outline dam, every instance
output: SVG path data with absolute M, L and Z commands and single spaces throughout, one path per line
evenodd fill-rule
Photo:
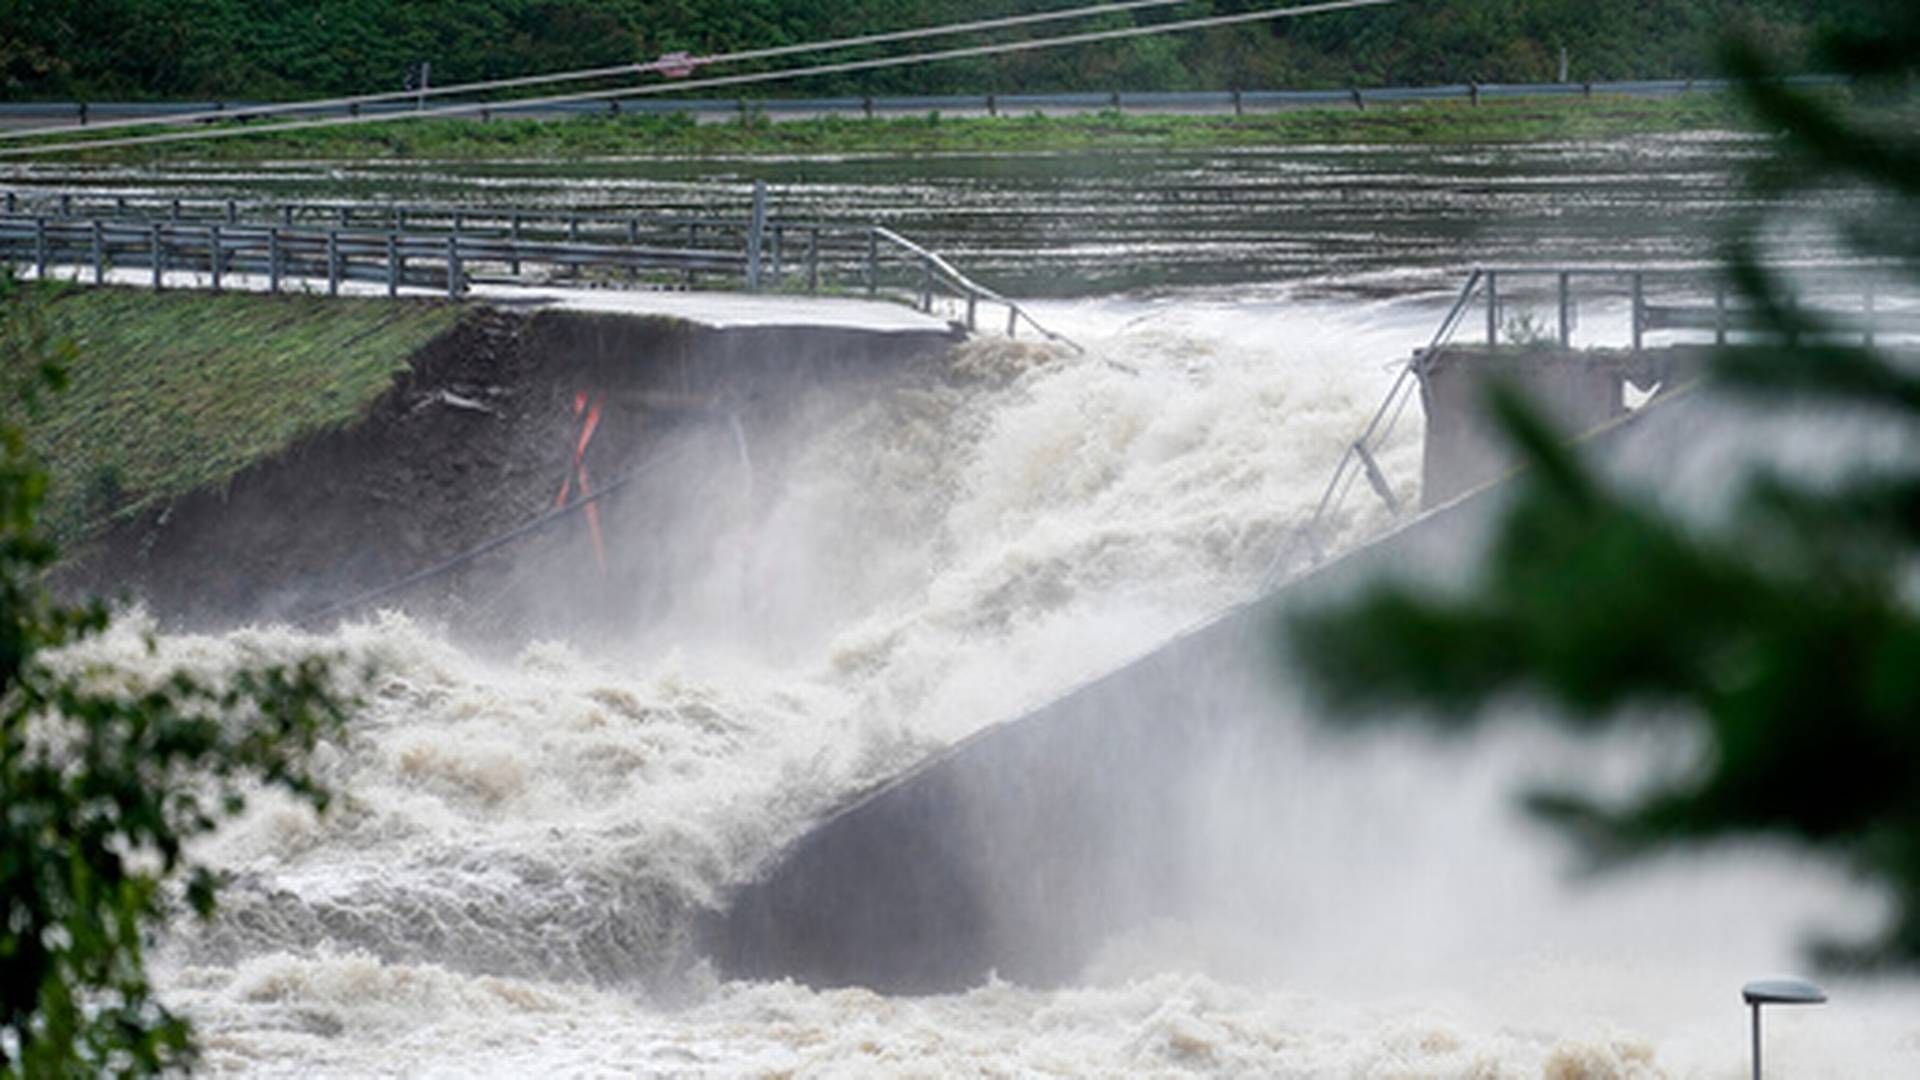
M 1472 252 L 1502 267 L 1541 238 L 1540 218 L 1486 214 L 1478 184 L 1560 167 L 1566 156 L 1477 150 L 1449 156 L 1442 175 L 1393 181 L 1419 219 L 1383 218 L 1365 179 L 1405 167 L 1391 151 L 1126 160 L 1124 185 L 1100 167 L 1034 160 L 1000 173 L 977 161 L 775 165 L 818 206 L 957 203 L 937 230 L 889 219 L 904 235 L 961 237 L 962 265 L 1023 295 L 1090 273 L 1099 295 L 1050 294 L 1033 312 L 1089 349 L 1083 357 L 983 332 L 945 363 L 951 305 L 931 320 L 928 360 L 887 361 L 806 406 L 807 425 L 783 430 L 765 412 L 634 387 L 640 428 L 604 426 L 588 449 L 594 487 L 650 460 L 676 464 L 609 497 L 602 523 L 614 576 L 669 557 L 648 617 L 623 619 L 577 515 L 443 595 L 430 583 L 312 626 L 291 619 L 392 580 L 376 571 L 324 588 L 253 593 L 287 616 L 174 624 L 157 605 L 102 650 L 135 672 L 175 659 L 207 669 L 322 651 L 379 667 L 354 736 L 326 749 L 328 776 L 355 796 L 320 821 L 262 804 L 209 852 L 232 876 L 221 918 L 173 937 L 155 963 L 171 995 L 214 1041 L 209 1071 L 275 1075 L 416 1071 L 637 1073 L 1002 1071 L 1249 1075 L 1611 1075 L 1726 1070 L 1745 1045 L 1737 986 L 1760 970 L 1793 967 L 1802 928 L 1872 915 L 1839 874 L 1769 850 L 1592 885 L 1560 879 L 1555 849 L 1506 813 L 1517 779 L 1563 760 L 1558 748 L 1504 729 L 1469 748 L 1323 738 L 1269 661 L 1259 583 L 1393 382 L 1445 313 L 1465 273 L 1450 221 L 1484 222 Z M 1556 171 L 1541 200 L 1584 213 L 1581 256 L 1686 258 L 1716 194 L 1707 151 L 1693 144 L 1610 147 L 1572 165 L 1645 172 L 1655 200 L 1628 175 L 1600 201 L 1570 201 Z M 423 529 L 400 574 L 459 553 L 549 510 L 572 461 L 579 383 L 559 368 L 533 392 L 548 423 L 529 430 L 524 474 L 375 490 L 441 491 L 487 526 L 453 537 Z M 1894 985 L 1878 1000 L 1851 986 L 1817 1022 L 1770 1027 L 1770 1063 L 1799 1075 L 1877 1075 L 1905 1068 L 1908 1001 Z M 745 198 L 741 177 L 620 163 L 555 188 L 566 199 Z M 1092 809 L 1085 841 L 960 800 L 1005 762 L 1088 757 L 1087 770 L 1010 782 L 1010 805 L 1070 822 Z M 1370 452 L 1405 517 L 1421 502 L 1425 431 L 1418 401 Z M 1389 530 L 1397 516 L 1362 477 L 1319 529 L 1331 554 Z M 1381 549 L 1381 561 L 1455 574 L 1478 511 Z M 500 408 L 472 373 L 398 400 L 423 424 L 501 425 L 436 393 Z M 863 877 L 827 883 L 851 919 L 790 902 L 812 848 L 850 859 Z M 843 832 L 815 828 L 877 796 L 952 826 L 916 834 L 888 809 Z M 369 551 L 408 544 L 394 516 L 356 529 L 309 525 Z M 540 611 L 530 639 L 488 641 L 487 612 Z M 1228 754 L 1133 715 L 1139 705 L 1186 714 Z M 1576 343 L 1597 342 L 1626 299 L 1580 306 Z M 1034 225 L 1062 212 L 1050 198 L 1095 210 L 1065 239 Z M 1235 238 L 1312 232 L 1309 218 L 1332 231 L 1305 252 Z M 195 195 L 225 182 L 185 167 L 150 181 Z M 1063 724 L 1001 735 L 980 728 L 1044 710 Z M 1143 189 L 1180 178 L 1177 230 Z M 1119 721 L 1112 744 L 1068 740 L 1102 713 Z M 262 506 L 295 515 L 319 468 Z M 1361 261 L 1340 223 L 1382 221 Z M 1148 680 L 1114 675 L 1178 638 Z M 1621 445 L 1632 469 L 1663 460 L 1652 440 Z M 687 514 L 614 519 L 626 498 Z M 535 182 L 501 167 L 484 184 L 519 194 Z M 1554 304 L 1502 282 L 1503 309 Z M 925 187 L 886 186 L 889 167 L 935 176 Z M 974 874 L 982 856 L 1004 857 L 1019 875 Z M 888 949 L 847 951 L 861 925 Z M 481 336 L 508 348 L 513 317 Z M 1481 336 L 1473 309 L 1456 344 Z M 522 591 L 486 607 L 510 576 Z

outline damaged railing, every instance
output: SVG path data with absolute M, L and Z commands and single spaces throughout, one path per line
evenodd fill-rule
M 870 249 L 868 279 L 868 294 L 876 292 L 880 265 L 879 240 L 907 253 L 914 261 L 919 273 L 916 304 L 921 311 L 931 313 L 936 289 L 944 289 L 951 295 L 965 302 L 965 325 L 970 332 L 977 330 L 978 308 L 983 303 L 996 304 L 1004 307 L 1007 313 L 1006 333 L 1009 338 L 1016 337 L 1019 323 L 1023 320 L 1047 341 L 1066 345 L 1076 352 L 1085 352 L 1079 344 L 1041 324 L 1019 303 L 973 281 L 956 269 L 943 257 L 884 227 L 875 226 L 870 229 Z
M 1477 268 L 1470 273 L 1453 304 L 1425 347 L 1417 350 L 1400 371 L 1363 432 L 1346 446 L 1311 517 L 1276 553 L 1263 574 L 1262 589 L 1270 587 L 1300 544 L 1305 545 L 1314 564 L 1324 559 L 1324 552 L 1319 533 L 1325 517 L 1342 503 L 1356 478 L 1363 477 L 1396 517 L 1402 506 L 1377 462 L 1377 454 L 1395 429 L 1419 382 L 1420 369 L 1448 343 L 1461 325 L 1484 278 Z

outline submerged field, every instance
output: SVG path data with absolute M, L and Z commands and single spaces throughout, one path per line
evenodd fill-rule
M 504 156 L 558 158 L 615 155 L 775 155 L 825 153 L 920 153 L 1280 146 L 1310 144 L 1448 144 L 1606 138 L 1643 134 L 1746 129 L 1752 124 L 1738 98 L 1722 93 L 1701 92 L 1666 98 L 1599 95 L 1589 98 L 1498 100 L 1475 105 L 1463 101 L 1305 108 L 1240 116 L 1141 114 L 1107 111 L 1069 116 L 1022 115 L 954 117 L 935 112 L 907 117 L 828 117 L 773 121 L 748 102 L 739 122 L 698 123 L 689 115 L 628 115 L 549 120 L 439 119 L 312 129 L 122 149 L 97 158 L 127 163 L 183 159 L 235 161 L 299 158 L 365 158 L 473 160 Z

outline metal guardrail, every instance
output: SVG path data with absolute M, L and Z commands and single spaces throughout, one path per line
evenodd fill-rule
M 566 268 L 741 275 L 746 270 L 743 255 L 732 251 L 499 239 L 465 232 L 435 235 L 349 228 L 310 229 L 238 224 L 0 216 L 0 252 L 8 263 L 33 266 L 37 276 L 46 277 L 55 266 L 89 269 L 94 283 L 105 284 L 110 269 L 137 268 L 147 271 L 153 288 L 163 289 L 170 270 L 203 274 L 216 291 L 233 275 L 251 274 L 266 278 L 270 292 L 295 279 L 325 280 L 329 294 L 337 294 L 345 281 L 384 284 L 390 296 L 403 287 L 430 287 L 456 297 L 468 290 L 477 267 L 516 267 L 535 264 Z
M 422 204 L 416 205 L 110 196 L 81 192 L 10 190 L 0 196 L 0 260 L 32 267 L 43 277 L 54 267 L 75 267 L 104 284 L 110 268 L 144 268 L 154 288 L 165 288 L 167 271 L 198 272 L 217 290 L 233 274 L 260 274 L 274 291 L 286 280 L 324 280 L 330 295 L 354 280 L 384 284 L 390 296 L 404 287 L 430 287 L 458 297 L 473 283 L 525 283 L 533 271 L 606 275 L 604 283 L 631 282 L 643 274 L 665 274 L 687 289 L 721 279 L 752 291 L 846 289 L 900 298 L 931 314 L 937 296 L 964 304 L 966 329 L 977 332 L 981 305 L 1006 307 L 1006 334 L 1015 337 L 1022 321 L 1048 340 L 1081 347 L 1039 323 L 1022 305 L 969 278 L 938 254 L 885 227 L 785 220 L 767 216 L 765 187 L 756 186 L 752 213 L 745 221 L 707 216 L 649 215 Z
M 1734 335 L 1769 330 L 1770 324 L 1757 309 L 1736 303 L 1738 290 L 1721 263 L 1702 263 L 1656 267 L 1601 265 L 1484 267 L 1476 270 L 1484 297 L 1485 345 L 1498 346 L 1502 333 L 1514 333 L 1504 317 L 1509 301 L 1501 283 L 1545 279 L 1554 310 L 1552 341 L 1564 350 L 1574 348 L 1577 317 L 1576 283 L 1602 283 L 1611 283 L 1616 296 L 1623 293 L 1628 303 L 1629 348 L 1642 351 L 1648 334 L 1660 332 L 1711 332 L 1714 344 L 1726 344 Z M 1770 269 L 1791 277 L 1798 291 L 1795 301 L 1829 332 L 1860 335 L 1869 346 L 1882 334 L 1920 334 L 1920 311 L 1910 306 L 1887 308 L 1881 305 L 1898 279 L 1891 264 L 1860 262 L 1829 265 L 1780 264 Z M 1665 302 L 1656 302 L 1654 289 L 1666 293 Z
M 1412 87 L 1358 87 L 1304 90 L 1132 91 L 772 98 L 645 98 L 526 106 L 503 100 L 490 105 L 473 119 L 613 114 L 778 115 L 894 115 L 931 112 L 1002 114 L 1091 111 L 1194 111 L 1243 113 L 1331 105 L 1366 105 L 1465 99 L 1471 101 L 1529 97 L 1668 96 L 1693 92 L 1723 92 L 1733 84 L 1721 78 L 1545 83 L 1465 83 Z M 259 108 L 272 103 L 253 101 L 133 102 L 0 102 L 0 123 L 48 125 L 150 119 L 160 123 L 175 115 Z M 292 102 L 279 116 L 304 117 L 340 113 L 402 116 L 418 108 L 409 100 L 346 107 L 302 108 Z M 1788 77 L 1784 82 L 1801 86 L 1844 85 L 1846 77 L 1814 74 Z

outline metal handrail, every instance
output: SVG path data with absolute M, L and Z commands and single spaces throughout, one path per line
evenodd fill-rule
M 1324 557 L 1317 533 L 1324 517 L 1343 501 L 1354 477 L 1363 475 L 1397 515 L 1398 505 L 1374 461 L 1373 452 L 1389 438 L 1411 396 L 1411 387 L 1456 332 L 1483 279 L 1483 270 L 1476 268 L 1470 272 L 1457 297 L 1426 347 L 1415 351 L 1413 359 L 1403 366 L 1361 435 L 1347 445 L 1311 517 L 1276 552 L 1261 576 L 1261 590 L 1271 588 L 1286 558 L 1303 541 L 1309 546 L 1315 564 Z
M 973 329 L 973 307 L 980 299 L 1000 304 L 1008 308 L 1008 336 L 1013 337 L 1018 320 L 1023 320 L 1048 341 L 1064 344 L 1080 354 L 1085 354 L 1085 349 L 1075 341 L 1042 325 L 1022 305 L 968 278 L 938 254 L 887 228 L 875 225 L 871 227 L 871 235 L 884 240 L 918 257 L 926 269 L 936 272 L 969 301 L 969 329 Z

